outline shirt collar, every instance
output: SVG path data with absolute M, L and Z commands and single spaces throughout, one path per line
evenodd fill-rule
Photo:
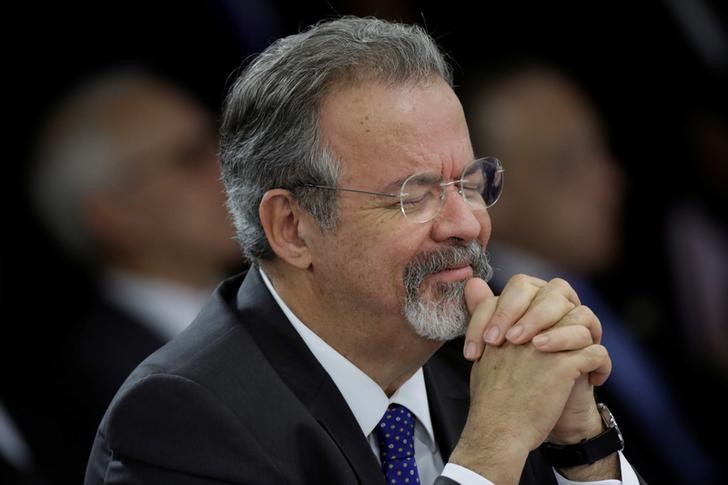
M 194 319 L 208 298 L 211 291 L 200 290 L 167 280 L 149 277 L 117 269 L 110 269 L 104 274 L 103 283 L 103 290 L 107 299 L 125 310 L 137 319 L 150 330 L 165 340 L 170 340 L 187 327 Z
M 407 407 L 417 418 L 427 433 L 428 445 L 431 449 L 435 448 L 434 434 L 429 409 L 423 371 L 420 367 L 413 376 L 400 386 L 391 398 L 387 397 L 381 387 L 366 374 L 328 344 L 302 322 L 290 309 L 277 292 L 263 269 L 258 267 L 264 283 L 283 312 L 304 341 L 307 346 L 332 379 L 350 408 L 364 435 L 371 434 L 390 404 L 395 403 Z

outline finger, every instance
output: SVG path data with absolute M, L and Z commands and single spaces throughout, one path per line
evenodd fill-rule
M 601 343 L 602 333 L 602 327 L 600 321 L 590 308 L 584 305 L 579 305 L 568 313 L 558 322 L 553 327 L 576 326 L 574 325 L 582 326 L 589 330 L 592 339 L 592 343 L 599 344 Z
M 535 347 L 540 350 L 546 352 L 554 352 L 574 350 L 578 350 L 593 344 L 591 332 L 585 327 L 580 325 L 571 325 L 551 329 L 536 336 L 532 341 Z
M 581 304 L 580 300 L 576 292 L 567 281 L 561 278 L 552 278 L 544 287 L 545 290 L 550 292 L 552 291 L 557 292 L 564 295 L 575 307 Z
M 589 382 L 593 385 L 598 386 L 603 384 L 607 379 L 611 373 L 612 365 L 607 349 L 603 345 L 593 344 L 579 351 L 576 351 L 572 354 L 576 360 L 576 364 L 581 374 L 589 374 Z
M 474 277 L 467 281 L 464 290 L 464 295 L 469 312 L 472 316 L 475 312 L 477 305 L 486 299 L 495 296 L 493 292 L 485 281 L 480 278 Z
M 472 361 L 478 360 L 481 356 L 485 345 L 483 341 L 482 336 L 485 331 L 485 327 L 491 316 L 497 302 L 497 298 L 484 280 L 479 278 L 471 278 L 466 284 L 464 290 L 464 296 L 471 318 L 465 336 L 465 341 L 463 351 L 465 358 Z
M 547 330 L 552 327 L 569 313 L 574 307 L 572 303 L 561 295 L 553 293 L 544 298 L 539 298 L 535 299 L 531 306 L 506 335 L 507 339 L 513 343 L 520 344 L 527 342 L 539 333 Z
M 611 366 L 608 372 L 594 372 L 590 373 L 589 378 L 589 383 L 594 386 L 601 386 L 607 381 L 611 371 Z
M 578 297 L 572 287 L 563 279 L 555 278 L 540 288 L 528 309 L 515 325 L 506 334 L 507 339 L 513 343 L 520 344 L 530 341 L 536 334 L 553 326 L 574 308 L 580 304 Z
M 500 295 L 497 307 L 487 326 L 484 340 L 489 344 L 500 345 L 503 341 L 507 331 L 525 314 L 539 290 L 546 285 L 546 281 L 530 276 L 520 274 L 512 277 L 508 282 Z
M 465 336 L 464 355 L 466 359 L 473 361 L 479 360 L 483 353 L 485 348 L 485 343 L 483 336 L 487 331 L 485 330 L 487 322 L 489 322 L 498 304 L 498 297 L 493 296 L 481 302 L 477 307 L 470 320 Z

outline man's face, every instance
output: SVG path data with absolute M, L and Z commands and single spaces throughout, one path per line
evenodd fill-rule
M 619 215 L 622 199 L 622 175 L 608 152 L 598 118 L 586 99 L 572 86 L 563 80 L 534 74 L 513 85 L 513 93 L 503 104 L 500 142 L 496 145 L 508 168 L 508 186 L 514 189 L 493 212 L 495 223 L 510 227 L 510 241 L 572 270 L 589 273 L 603 268 L 614 258 L 618 242 Z
M 217 267 L 239 260 L 239 251 L 233 239 L 233 227 L 227 216 L 223 189 L 219 180 L 219 170 L 216 156 L 217 144 L 209 115 L 190 100 L 177 93 L 159 88 L 139 93 L 129 99 L 115 117 L 113 130 L 117 137 L 124 162 L 123 177 L 119 177 L 118 199 L 128 213 L 136 220 L 139 244 L 150 250 L 162 251 L 179 262 L 193 260 Z
M 490 220 L 486 210 L 473 211 L 450 185 L 444 206 L 436 218 L 426 223 L 413 222 L 402 214 L 398 199 L 339 191 L 339 223 L 333 230 L 323 232 L 312 246 L 314 282 L 335 311 L 348 321 L 366 322 L 367 331 L 400 332 L 405 328 L 422 336 L 443 340 L 463 332 L 468 319 L 462 296 L 463 284 L 475 274 L 483 277 L 488 269 L 483 250 L 490 234 Z M 356 87 L 336 88 L 325 98 L 321 110 L 321 128 L 325 142 L 342 162 L 339 187 L 398 194 L 402 183 L 410 175 L 422 172 L 431 173 L 437 179 L 456 179 L 474 158 L 461 106 L 454 93 L 444 81 L 438 79 L 422 84 L 391 87 L 375 83 L 365 83 Z

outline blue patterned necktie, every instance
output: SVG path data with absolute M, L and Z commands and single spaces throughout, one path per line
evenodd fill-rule
M 388 485 L 411 485 L 420 483 L 417 467 L 415 460 L 414 437 L 415 417 L 406 407 L 396 404 L 391 404 L 375 429 L 375 433 L 379 445 L 382 468 Z

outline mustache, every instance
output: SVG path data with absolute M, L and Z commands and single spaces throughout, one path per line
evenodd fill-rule
M 473 270 L 474 276 L 479 277 L 487 281 L 492 277 L 493 271 L 489 263 L 488 257 L 484 247 L 476 241 L 470 241 L 469 243 L 454 245 L 418 255 L 405 267 L 404 276 L 405 287 L 410 298 L 415 297 L 422 282 L 430 274 L 448 269 L 470 265 Z

